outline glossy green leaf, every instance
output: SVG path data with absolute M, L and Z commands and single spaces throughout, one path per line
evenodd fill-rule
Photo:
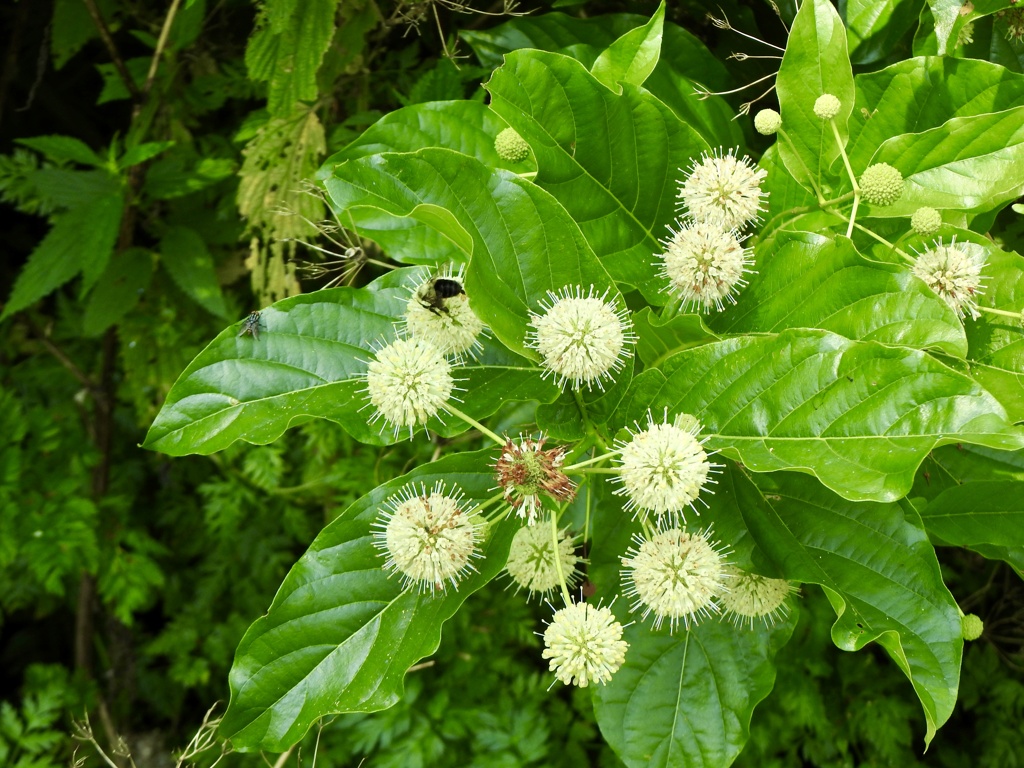
M 1024 569 L 1024 498 L 1021 494 L 1020 480 L 990 480 L 953 486 L 942 493 L 921 510 L 921 516 L 927 531 L 949 545 L 967 547 L 988 557 L 1007 561 L 1020 570 Z
M 743 143 L 743 137 L 729 104 L 719 97 L 700 99 L 695 87 L 698 83 L 712 91 L 723 91 L 735 86 L 728 70 L 693 34 L 674 24 L 668 22 L 664 27 L 661 53 L 657 65 L 644 83 L 644 87 L 671 108 L 679 118 L 693 127 L 710 143 L 730 147 Z M 601 54 L 617 39 L 647 22 L 645 17 L 628 14 L 617 14 L 587 19 L 578 19 L 551 12 L 542 16 L 517 18 L 489 30 L 462 33 L 484 65 L 493 68 L 501 65 L 504 54 L 523 48 L 533 48 L 573 56 L 589 69 Z
M 966 323 L 971 375 L 1001 401 L 1012 421 L 1024 421 L 1024 329 L 1021 322 L 1008 318 L 986 314 L 977 320 Z M 1020 312 L 1024 307 L 1024 259 L 1016 253 L 1008 253 L 989 244 L 986 248 L 990 254 L 982 275 L 986 276 L 981 304 L 1013 312 Z
M 438 649 L 442 624 L 457 611 L 468 596 L 488 583 L 503 568 L 517 521 L 503 521 L 494 528 L 473 573 L 460 583 L 458 590 L 419 595 L 415 589 L 402 589 L 399 578 L 389 578 L 383 570 L 384 559 L 372 540 L 372 528 L 385 501 L 408 484 L 430 488 L 439 480 L 463 490 L 468 499 L 478 503 L 493 495 L 492 453 L 480 452 L 447 457 L 382 485 L 360 499 L 324 529 L 285 578 L 267 614 L 252 624 L 238 647 L 230 675 L 231 701 L 219 728 L 236 749 L 281 752 L 297 742 L 318 719 L 334 713 L 379 711 L 395 704 L 403 694 L 404 678 L 411 665 Z
M 795 623 L 790 621 L 770 631 L 758 625 L 754 630 L 737 629 L 722 620 L 709 620 L 690 630 L 671 635 L 665 630 L 657 632 L 637 622 L 625 630 L 625 639 L 630 643 L 626 663 L 607 685 L 596 688 L 595 711 L 603 736 L 629 768 L 706 768 L 730 765 L 746 743 L 753 708 L 770 693 L 776 676 L 772 659 L 791 634 Z
M 384 154 L 350 161 L 337 167 L 325 184 L 333 204 L 342 212 L 352 209 L 372 208 L 381 212 L 381 221 L 408 218 L 427 224 L 455 242 L 472 259 L 465 284 L 475 312 L 508 348 L 533 359 L 537 354 L 525 346 L 530 310 L 536 310 L 548 291 L 559 291 L 567 286 L 595 287 L 600 294 L 607 290 L 616 295 L 615 287 L 569 214 L 549 194 L 535 184 L 507 171 L 489 169 L 470 157 L 442 149 L 426 149 L 414 154 Z M 364 229 L 364 235 L 376 237 Z
M 709 146 L 698 135 L 648 92 L 626 84 L 618 96 L 595 79 L 578 61 L 565 56 L 534 51 L 519 51 L 507 54 L 504 66 L 496 70 L 487 86 L 492 98 L 492 108 L 520 133 L 531 146 L 539 164 L 535 183 L 552 193 L 578 223 L 591 247 L 616 281 L 639 287 L 650 302 L 661 303 L 665 301 L 652 254 L 660 252 L 659 239 L 667 235 L 667 227 L 676 217 L 675 200 L 680 170 Z M 605 126 L 600 132 L 588 128 L 595 125 Z
M 870 261 L 859 254 L 851 241 L 842 236 L 828 237 L 806 233 L 784 233 L 764 247 L 758 247 L 756 253 L 756 273 L 743 291 L 738 306 L 710 319 L 709 323 L 718 333 L 731 334 L 769 331 L 776 332 L 789 328 L 821 328 L 852 339 L 876 341 L 921 349 L 936 348 L 961 358 L 967 353 L 967 344 L 962 324 L 952 310 L 905 267 Z
M 401 270 L 389 273 L 365 289 L 335 288 L 286 299 L 262 311 L 260 336 L 240 335 L 241 323 L 226 329 L 185 369 L 169 393 L 144 442 L 144 447 L 174 455 L 216 452 L 239 440 L 261 445 L 274 441 L 287 429 L 316 417 L 335 421 L 361 442 L 380 445 L 406 438 L 407 433 L 396 436 L 380 424 L 369 425 L 365 385 L 361 379 L 376 343 L 394 338 L 394 323 L 402 317 L 411 287 L 423 279 L 421 270 Z M 489 342 L 480 358 L 453 371 L 463 389 L 460 408 L 475 418 L 485 418 L 509 400 L 553 400 L 559 390 L 541 380 L 539 370 L 495 344 Z M 458 419 L 448 416 L 443 424 L 437 417 L 428 421 L 428 429 L 449 437 L 469 428 Z
M 856 108 L 850 120 L 850 139 L 848 154 L 855 171 L 859 172 L 867 166 L 878 147 L 888 139 L 901 134 L 918 132 L 939 127 L 952 117 L 965 117 L 1003 111 L 1024 103 L 1024 76 L 1012 72 L 1003 67 L 980 60 L 945 57 L 915 57 L 877 71 L 856 76 Z
M 47 234 L 30 255 L 28 261 L 18 276 L 0 318 L 4 319 L 34 303 L 82 273 L 84 288 L 91 287 L 105 269 L 112 254 L 120 226 L 124 205 L 123 193 L 118 187 L 105 195 L 96 198 L 89 204 L 82 204 L 61 215 Z
M 213 260 L 202 237 L 193 229 L 182 226 L 169 228 L 161 240 L 160 245 L 161 262 L 176 284 L 191 298 L 198 304 L 216 316 L 227 319 L 228 313 L 217 277 Z
M 934 551 L 916 513 L 891 503 L 852 503 L 834 495 L 809 478 L 789 474 L 757 475 L 757 491 L 745 491 L 741 478 L 736 478 L 743 501 L 740 507 L 759 549 L 775 562 L 788 579 L 822 585 L 838 617 L 832 629 L 832 640 L 840 649 L 855 651 L 876 640 L 909 678 L 923 706 L 927 723 L 926 744 L 950 715 L 956 700 L 963 643 L 957 605 L 943 582 Z
M 840 100 L 841 108 L 834 121 L 844 143 L 848 136 L 847 122 L 853 109 L 855 93 L 852 70 L 848 55 L 846 30 L 836 10 L 828 0 L 804 0 L 794 21 L 778 75 L 776 87 L 786 140 L 781 140 L 778 145 L 781 158 L 793 177 L 803 184 L 825 186 L 830 164 L 840 153 L 831 126 L 813 113 L 814 102 L 824 93 L 832 94 Z
M 851 60 L 856 64 L 867 64 L 887 57 L 902 38 L 916 23 L 924 0 L 846 0 L 840 3 L 840 9 L 847 27 Z
M 669 318 L 658 317 L 650 308 L 646 307 L 633 315 L 634 329 L 638 337 L 637 354 L 646 367 L 656 366 L 663 360 L 676 352 L 720 338 L 709 330 L 700 316 L 691 314 L 676 315 Z
M 624 34 L 599 55 L 589 71 L 603 84 L 617 93 L 621 92 L 618 83 L 625 83 L 638 86 L 643 84 L 657 65 L 661 53 L 666 3 L 662 0 L 656 12 L 647 23 Z
M 710 436 L 709 445 L 758 472 L 791 469 L 814 474 L 822 483 L 848 499 L 890 501 L 907 494 L 916 469 L 932 447 L 959 441 L 1009 449 L 1024 447 L 1024 432 L 1008 425 L 1003 407 L 970 378 L 947 367 L 923 352 L 871 342 L 852 341 L 825 331 L 796 329 L 773 335 L 734 338 L 686 350 L 667 359 L 648 385 L 648 371 L 633 381 L 636 392 L 625 401 L 629 419 L 639 419 L 646 410 L 695 413 Z
M 934 32 L 937 40 L 938 54 L 943 55 L 947 53 L 947 49 L 954 47 L 950 44 L 951 40 L 955 43 L 954 35 L 963 5 L 962 0 L 928 0 L 934 22 Z
M 329 178 L 335 166 L 345 161 L 385 152 L 414 152 L 426 147 L 442 147 L 468 155 L 491 167 L 501 167 L 519 173 L 537 170 L 533 157 L 518 163 L 511 163 L 500 158 L 494 147 L 495 136 L 508 125 L 485 105 L 477 101 L 457 101 L 429 102 L 412 105 L 388 113 L 347 146 L 329 158 L 318 175 L 322 178 Z
M 150 251 L 140 248 L 132 248 L 114 255 L 90 294 L 82 320 L 82 332 L 88 336 L 97 336 L 122 318 L 137 305 L 151 281 L 154 267 L 154 258 Z
M 924 132 L 893 137 L 880 146 L 871 162 L 885 162 L 901 171 L 906 181 L 903 196 L 890 207 L 866 206 L 866 215 L 884 217 L 907 217 L 922 206 L 979 213 L 999 207 L 1024 193 L 1024 177 L 1019 170 L 1024 164 L 1024 105 L 996 113 L 951 119 L 939 127 Z

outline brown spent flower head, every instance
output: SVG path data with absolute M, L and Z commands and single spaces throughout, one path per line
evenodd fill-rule
M 564 445 L 544 450 L 544 436 L 536 439 L 520 436 L 518 445 L 509 437 L 495 466 L 499 486 L 503 489 L 505 498 L 517 514 L 532 525 L 536 520 L 541 504 L 540 495 L 544 494 L 558 501 L 569 501 L 575 497 L 576 485 L 561 470 L 566 452 Z

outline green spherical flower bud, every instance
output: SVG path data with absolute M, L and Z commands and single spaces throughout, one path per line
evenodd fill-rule
M 495 142 L 495 149 L 500 158 L 508 162 L 518 163 L 524 160 L 529 156 L 529 146 L 516 130 L 510 127 L 501 131 L 497 136 Z
M 904 182 L 901 172 L 886 163 L 877 163 L 868 167 L 863 173 L 860 179 L 860 188 L 863 199 L 872 205 L 885 206 L 891 205 L 901 197 L 904 187 Z
M 834 118 L 839 112 L 841 108 L 841 102 L 837 97 L 831 94 L 826 93 L 816 99 L 813 109 L 816 116 L 822 120 L 828 120 Z
M 936 209 L 929 207 L 922 207 L 915 211 L 911 218 L 911 226 L 914 232 L 923 236 L 930 236 L 935 234 L 943 224 L 941 215 Z
M 754 125 L 756 130 L 763 135 L 774 135 L 779 129 L 782 123 L 780 114 L 774 110 L 770 109 L 765 109 L 758 112 L 754 119 Z
M 967 614 L 961 618 L 962 632 L 963 638 L 968 641 L 973 641 L 979 638 L 983 631 L 983 622 L 977 615 L 971 614 Z

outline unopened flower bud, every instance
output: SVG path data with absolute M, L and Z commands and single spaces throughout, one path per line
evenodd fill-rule
M 500 158 L 508 162 L 517 163 L 526 159 L 529 154 L 529 145 L 514 128 L 509 127 L 499 132 L 495 140 L 495 150 Z
M 982 634 L 984 627 L 981 618 L 973 614 L 966 614 L 961 619 L 962 635 L 965 640 L 970 641 L 977 640 Z
M 780 114 L 776 111 L 771 109 L 763 109 L 757 113 L 754 119 L 754 125 L 756 130 L 763 135 L 773 135 L 777 133 L 782 123 Z
M 862 198 L 872 205 L 885 206 L 892 205 L 903 195 L 904 181 L 902 174 L 895 168 L 883 162 L 871 165 L 862 174 L 859 182 Z
M 837 97 L 829 93 L 825 93 L 816 99 L 813 109 L 815 115 L 822 120 L 829 120 L 837 116 L 841 108 L 841 102 Z
M 942 220 L 941 215 L 936 209 L 929 207 L 921 207 L 915 211 L 911 218 L 911 226 L 914 232 L 923 236 L 930 236 L 936 233 L 942 225 Z

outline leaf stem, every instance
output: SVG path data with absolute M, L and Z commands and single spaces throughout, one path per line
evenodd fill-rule
M 496 443 L 501 446 L 505 445 L 507 441 L 499 436 L 479 422 L 463 412 L 449 402 L 443 407 L 453 415 L 474 427 L 479 431 L 490 438 Z
M 559 545 L 558 524 L 557 515 L 553 510 L 549 510 L 549 516 L 551 528 L 554 559 L 559 577 L 559 581 L 562 593 L 566 606 L 572 605 L 571 597 L 567 585 L 559 553 Z
M 563 468 L 564 471 L 576 470 L 600 462 L 618 455 L 619 451 L 612 451 L 601 455 Z
M 845 150 L 845 145 L 840 135 L 834 118 L 830 118 L 829 122 L 845 167 L 852 183 L 854 198 L 852 207 L 846 236 L 851 238 L 855 222 L 856 216 L 860 200 L 860 189 Z
M 591 468 L 577 469 L 566 468 L 564 471 L 568 473 L 570 471 L 574 474 L 617 474 L 621 471 L 616 468 L 592 467 Z
M 1011 318 L 1024 322 L 1024 313 L 983 306 L 980 305 L 976 307 L 978 311 L 1000 316 Z

